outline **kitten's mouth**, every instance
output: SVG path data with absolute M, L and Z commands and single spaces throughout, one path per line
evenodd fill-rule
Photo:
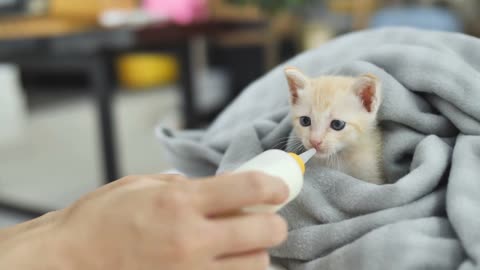
M 314 148 L 316 149 L 316 153 L 315 156 L 321 158 L 327 158 L 333 155 L 334 153 L 327 148 L 323 147 L 313 147 L 312 145 L 308 144 L 303 144 L 305 145 L 307 150 L 310 149 Z

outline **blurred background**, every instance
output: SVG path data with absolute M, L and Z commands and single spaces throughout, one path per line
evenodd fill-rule
M 338 35 L 357 30 L 395 25 L 466 33 L 475 36 L 480 35 L 480 0 L 437 1 L 433 0 L 403 1 L 357 0 L 131 0 L 0 0 L 0 228 L 43 214 L 47 211 L 64 207 L 87 192 L 124 175 L 156 173 L 171 169 L 153 132 L 159 123 L 177 129 L 204 128 L 250 83 L 276 65 L 305 50 L 319 46 Z

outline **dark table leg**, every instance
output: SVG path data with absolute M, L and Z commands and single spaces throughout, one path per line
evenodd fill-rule
M 181 69 L 180 72 L 180 82 L 182 91 L 183 99 L 183 111 L 184 127 L 188 129 L 194 128 L 198 126 L 197 115 L 195 108 L 195 103 L 193 79 L 192 76 L 193 76 L 191 51 L 189 42 L 186 42 L 178 48 L 178 56 L 180 60 Z
M 0 210 L 5 212 L 24 216 L 27 218 L 35 218 L 41 216 L 49 211 L 46 210 L 40 209 L 30 206 L 24 206 L 17 204 L 5 201 L 0 201 Z
M 97 117 L 100 131 L 99 135 L 102 152 L 105 184 L 118 179 L 118 170 L 116 158 L 116 142 L 114 134 L 113 102 L 114 92 L 115 88 L 114 77 L 112 73 L 111 57 L 106 54 L 99 54 L 85 59 L 84 57 L 73 65 L 87 71 L 96 104 L 97 112 Z M 23 206 L 6 201 L 0 201 L 0 210 L 17 214 L 23 215 L 29 218 L 34 218 L 42 215 L 50 211 L 30 206 Z
M 116 139 L 114 133 L 115 124 L 113 116 L 113 102 L 115 87 L 114 79 L 111 73 L 111 61 L 109 56 L 105 55 L 97 55 L 95 58 L 91 60 L 91 65 L 88 72 L 90 77 L 96 103 L 97 111 L 97 116 L 100 132 L 104 170 L 105 183 L 109 183 L 119 178 L 116 151 Z

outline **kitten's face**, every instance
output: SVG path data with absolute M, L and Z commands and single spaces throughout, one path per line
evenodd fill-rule
M 291 108 L 293 120 L 293 126 L 296 134 L 307 149 L 316 148 L 318 157 L 327 158 L 358 142 L 359 137 L 376 126 L 376 116 L 380 100 L 380 88 L 377 79 L 370 75 L 364 75 L 357 78 L 350 77 L 328 76 L 311 79 L 302 74 L 298 69 L 290 68 L 285 70 L 291 93 Z

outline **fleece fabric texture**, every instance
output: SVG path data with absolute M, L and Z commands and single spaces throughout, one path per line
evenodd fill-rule
M 192 176 L 204 176 L 234 169 L 247 160 L 267 149 L 278 148 L 289 150 L 293 144 L 288 138 L 292 133 L 288 102 L 289 92 L 283 70 L 284 66 L 297 66 L 311 77 L 329 74 L 356 76 L 365 73 L 372 73 L 380 79 L 383 87 L 383 99 L 378 118 L 383 131 L 384 141 L 383 156 L 387 185 L 374 185 L 335 171 L 308 163 L 304 186 L 300 196 L 280 212 L 289 222 L 289 238 L 283 245 L 270 251 L 274 261 L 291 270 L 324 269 L 346 270 L 423 269 L 480 269 L 480 40 L 463 34 L 399 28 L 383 28 L 347 34 L 315 49 L 303 53 L 279 66 L 247 87 L 237 99 L 205 130 L 178 132 L 159 127 L 158 134 L 176 168 Z

